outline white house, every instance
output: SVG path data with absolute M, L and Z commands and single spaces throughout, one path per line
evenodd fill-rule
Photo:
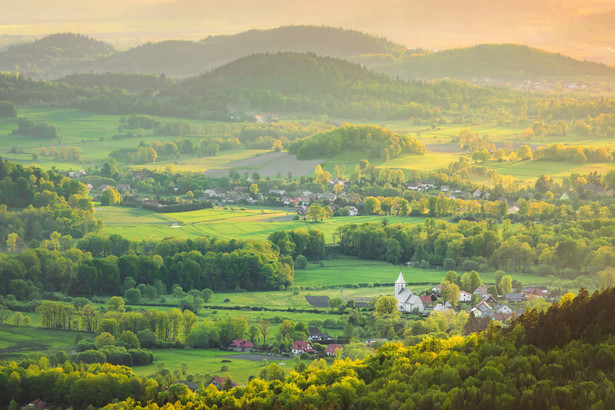
M 309 342 L 305 341 L 295 341 L 292 347 L 291 348 L 292 353 L 296 355 L 299 355 L 303 353 L 315 353 L 316 351 Z
M 349 206 L 349 216 L 357 216 L 358 214 L 359 213 L 357 208 L 353 206 Z
M 472 298 L 472 294 L 468 292 L 462 290 L 461 292 L 460 290 L 459 302 L 471 302 Z
M 395 284 L 395 298 L 397 299 L 398 303 L 399 310 L 409 312 L 417 311 L 422 313 L 424 310 L 424 305 L 422 301 L 419 296 L 414 294 L 410 289 L 406 288 L 406 283 L 401 272 Z
M 474 293 L 478 295 L 481 299 L 487 296 L 487 287 L 483 285 L 482 285 L 475 290 Z
M 508 306 L 504 304 L 497 304 L 499 305 L 495 305 L 493 311 L 497 314 L 503 315 L 507 315 L 512 313 L 512 309 Z

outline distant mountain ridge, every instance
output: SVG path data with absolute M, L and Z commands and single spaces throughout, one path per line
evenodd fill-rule
M 531 76 L 547 77 L 588 76 L 615 76 L 615 67 L 599 63 L 578 60 L 559 54 L 551 53 L 527 46 L 514 44 L 482 44 L 471 47 L 447 50 L 421 55 L 410 55 L 393 64 L 390 74 L 394 73 L 405 78 L 438 78 L 447 77 L 465 79 L 473 77 L 488 77 L 515 78 Z
M 0 65 L 4 66 L 12 64 L 27 65 L 53 64 L 64 63 L 74 60 L 87 59 L 92 59 L 113 53 L 115 50 L 112 46 L 104 42 L 96 40 L 84 35 L 69 33 L 58 33 L 30 42 L 10 46 L 6 51 L 0 53 Z
M 468 80 L 477 77 L 504 79 L 520 79 L 597 76 L 615 77 L 615 67 L 571 58 L 522 45 L 508 44 L 487 44 L 435 52 L 419 49 L 412 50 L 383 38 L 352 30 L 320 26 L 284 26 L 268 30 L 252 30 L 233 35 L 211 36 L 199 41 L 171 40 L 146 44 L 121 52 L 106 44 L 81 35 L 69 34 L 57 34 L 29 43 L 13 46 L 0 54 L 0 70 L 14 71 L 18 65 L 18 72 L 36 79 L 56 79 L 71 74 L 95 73 L 148 74 L 165 75 L 172 78 L 183 78 L 198 75 L 252 54 L 283 52 L 311 52 L 321 56 L 335 57 L 362 64 L 370 69 L 405 79 L 431 79 L 452 78 Z

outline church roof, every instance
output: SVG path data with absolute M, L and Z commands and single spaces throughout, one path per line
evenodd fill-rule
M 414 295 L 412 291 L 407 288 L 403 288 L 400 293 L 396 295 L 397 300 L 400 302 L 405 302 L 403 303 L 411 302 L 412 297 L 415 296 L 415 298 L 418 298 L 418 296 Z
M 401 271 L 400 270 L 399 276 L 395 283 L 404 283 L 404 284 L 406 283 L 404 279 Z

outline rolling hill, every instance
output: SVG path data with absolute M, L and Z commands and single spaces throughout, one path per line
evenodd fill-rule
M 419 49 L 410 49 L 382 38 L 352 30 L 320 26 L 285 26 L 269 30 L 252 30 L 233 35 L 211 36 L 199 41 L 171 40 L 145 44 L 125 51 L 116 51 L 111 46 L 84 36 L 72 34 L 57 34 L 29 43 L 14 46 L 0 53 L 0 70 L 16 71 L 36 79 L 57 79 L 73 73 L 163 74 L 171 78 L 184 78 L 204 73 L 246 56 L 262 53 L 291 52 L 311 52 L 321 56 L 335 57 L 362 64 L 369 69 L 405 79 L 437 79 L 448 78 L 469 80 L 473 78 L 514 79 L 549 79 L 556 78 L 577 79 L 583 77 L 615 77 L 615 67 L 576 59 L 521 45 L 509 44 L 487 44 L 435 52 Z M 93 86 L 102 80 L 93 77 Z M 81 83 L 88 80 L 82 76 Z
M 70 73 L 73 65 L 85 61 L 91 61 L 99 57 L 113 53 L 115 49 L 110 45 L 83 35 L 70 33 L 61 33 L 51 35 L 35 41 L 11 46 L 5 51 L 0 53 L 0 70 L 15 71 L 37 78 L 51 78 L 51 76 L 57 76 L 61 73 Z
M 448 107 L 452 102 L 464 101 L 470 107 L 481 106 L 494 97 L 502 98 L 503 104 L 507 97 L 506 91 L 477 87 L 460 81 L 440 81 L 428 82 L 399 80 L 384 74 L 371 71 L 361 65 L 332 57 L 321 57 L 311 53 L 286 53 L 257 54 L 244 57 L 204 74 L 184 80 L 160 94 L 161 97 L 175 97 L 201 107 L 216 111 L 229 111 L 302 112 L 332 115 L 353 118 L 407 118 L 411 117 L 432 118 L 434 106 Z
M 403 54 L 406 48 L 387 40 L 356 31 L 328 27 L 308 26 L 286 26 L 270 30 L 253 30 L 229 36 L 211 36 L 198 42 L 180 41 L 165 41 L 157 43 L 149 43 L 122 53 L 118 53 L 98 61 L 94 70 L 98 72 L 107 71 L 129 73 L 134 72 L 164 74 L 174 77 L 185 77 L 202 73 L 248 55 L 258 53 L 285 51 L 300 52 L 313 52 L 320 55 L 347 58 L 360 55 L 375 54 Z
M 475 77 L 487 77 L 503 79 L 514 78 L 537 78 L 560 77 L 568 78 L 590 76 L 615 76 L 615 67 L 599 63 L 578 60 L 559 54 L 552 53 L 522 45 L 510 44 L 483 44 L 471 47 L 447 50 L 424 54 L 407 54 L 403 59 L 379 61 L 373 58 L 373 65 L 365 60 L 364 64 L 391 74 L 408 79 L 424 78 L 428 79 L 439 78 L 446 78 L 469 79 Z

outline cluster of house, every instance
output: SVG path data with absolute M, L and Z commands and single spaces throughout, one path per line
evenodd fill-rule
M 333 192 L 314 193 L 309 190 L 300 190 L 292 193 L 282 189 L 273 188 L 267 191 L 267 195 L 272 198 L 276 198 L 285 206 L 293 207 L 306 210 L 310 203 L 317 201 L 326 201 L 332 204 L 338 196 Z M 263 200 L 266 196 L 261 193 L 252 196 L 246 186 L 236 186 L 231 190 L 227 190 L 223 188 L 212 188 L 205 190 L 203 196 L 198 200 L 211 200 L 216 201 L 222 204 L 229 204 L 241 202 L 246 202 L 252 204 Z M 339 185 L 343 186 L 345 182 L 343 179 L 334 178 L 329 181 L 332 186 Z M 251 179 L 248 179 L 246 183 L 251 184 Z M 340 196 L 346 195 L 341 192 Z
M 521 302 L 526 300 L 533 295 L 535 297 L 546 297 L 548 293 L 547 287 L 541 286 L 525 287 L 522 292 L 514 293 L 506 293 L 501 301 L 487 292 L 487 287 L 483 285 L 478 287 L 473 293 L 477 295 L 481 300 L 477 305 L 468 311 L 468 313 L 473 313 L 475 317 L 489 317 L 494 320 L 505 321 L 524 312 L 522 309 L 513 309 L 502 302 Z M 430 290 L 434 292 L 430 295 L 416 295 L 408 288 L 401 272 L 400 273 L 395 283 L 395 291 L 394 295 L 397 300 L 399 310 L 405 312 L 413 312 L 424 313 L 426 308 L 432 306 L 431 311 L 443 311 L 454 308 L 449 303 L 433 305 L 438 299 L 437 295 L 441 294 L 441 288 L 439 284 Z M 472 302 L 472 294 L 465 291 L 460 291 L 459 302 Z
M 332 340 L 331 336 L 326 332 L 322 332 L 316 327 L 309 327 L 308 332 L 309 334 L 306 342 L 299 340 L 294 342 L 291 348 L 291 352 L 295 355 L 301 355 L 302 353 L 313 354 L 318 353 L 313 347 L 313 342 L 331 342 Z M 240 352 L 252 352 L 256 347 L 252 342 L 245 340 L 232 340 L 228 347 L 229 350 Z M 325 353 L 328 357 L 334 357 L 337 355 L 337 351 L 343 348 L 343 345 L 339 344 L 328 343 Z

